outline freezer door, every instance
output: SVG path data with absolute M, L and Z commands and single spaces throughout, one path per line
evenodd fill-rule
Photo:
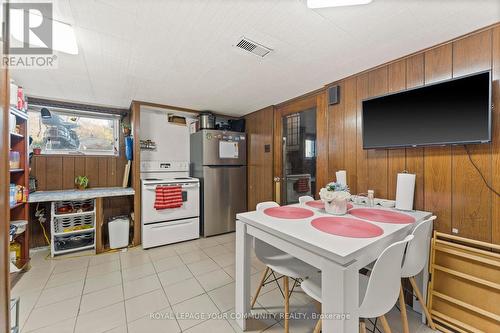
M 235 230 L 235 224 L 236 214 L 247 211 L 247 201 L 246 166 L 203 166 L 203 236 L 209 236 L 229 232 Z
M 236 165 L 234 166 L 246 165 L 246 137 L 245 133 L 214 130 L 202 130 L 191 135 L 191 142 L 190 146 L 191 152 L 191 162 L 196 165 Z

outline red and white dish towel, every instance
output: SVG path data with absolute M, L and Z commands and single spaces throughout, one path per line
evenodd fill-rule
M 157 210 L 177 208 L 181 207 L 183 203 L 182 196 L 182 186 L 157 186 L 155 190 L 155 199 L 154 208 Z

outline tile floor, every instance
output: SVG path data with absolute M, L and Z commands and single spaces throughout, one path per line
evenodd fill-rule
M 13 290 L 13 296 L 21 296 L 20 320 L 23 333 L 90 333 L 105 332 L 112 333 L 211 332 L 224 333 L 241 332 L 234 321 L 220 315 L 233 313 L 234 307 L 235 246 L 234 233 L 146 250 L 139 247 L 126 252 L 106 254 L 95 256 L 88 253 L 77 253 L 52 260 L 47 258 L 48 250 L 37 251 L 32 254 L 32 269 L 23 276 Z M 264 287 L 253 312 L 259 314 L 280 314 L 283 310 L 283 299 L 275 283 Z M 249 332 L 283 332 L 283 321 L 277 316 L 251 321 Z M 315 305 L 311 299 L 298 289 L 291 297 L 291 311 L 311 313 L 315 311 Z M 315 324 L 314 320 L 293 319 L 290 324 L 291 332 L 311 332 Z M 253 257 L 252 264 L 252 290 L 255 290 L 265 266 Z M 421 324 L 416 313 L 409 312 L 411 332 L 426 333 L 432 331 Z M 399 314 L 395 308 L 387 317 L 394 332 L 401 333 Z M 184 314 L 206 314 L 199 316 L 188 316 Z

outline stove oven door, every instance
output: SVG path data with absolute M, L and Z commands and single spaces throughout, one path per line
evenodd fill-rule
M 155 183 L 146 182 L 142 184 L 141 208 L 142 223 L 145 224 L 183 219 L 187 218 L 198 217 L 199 215 L 199 190 L 200 186 L 198 182 L 192 183 Z M 154 208 L 155 196 L 155 190 L 157 185 L 181 185 L 182 187 L 183 205 L 179 208 L 157 210 Z

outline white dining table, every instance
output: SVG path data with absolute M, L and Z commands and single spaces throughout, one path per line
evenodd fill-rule
M 237 214 L 236 229 L 236 280 L 235 311 L 237 322 L 242 330 L 246 329 L 247 318 L 251 318 L 250 301 L 251 292 L 250 287 L 250 267 L 253 236 L 321 270 L 322 278 L 322 312 L 323 318 L 322 333 L 353 333 L 359 331 L 359 270 L 375 260 L 388 245 L 405 237 L 417 223 L 431 217 L 431 213 L 420 211 L 406 211 L 401 213 L 410 215 L 416 219 L 415 223 L 403 224 L 381 223 L 365 220 L 378 226 L 383 229 L 383 234 L 377 237 L 369 238 L 355 238 L 332 235 L 318 230 L 311 226 L 311 222 L 314 218 L 331 216 L 321 209 L 316 209 L 304 204 L 295 204 L 289 206 L 306 208 L 314 212 L 313 217 L 302 219 L 282 219 L 271 217 L 260 211 L 254 211 Z M 354 208 L 366 208 L 366 205 L 354 205 Z M 390 208 L 372 207 L 376 209 L 394 210 Z M 345 217 L 357 218 L 346 213 Z

